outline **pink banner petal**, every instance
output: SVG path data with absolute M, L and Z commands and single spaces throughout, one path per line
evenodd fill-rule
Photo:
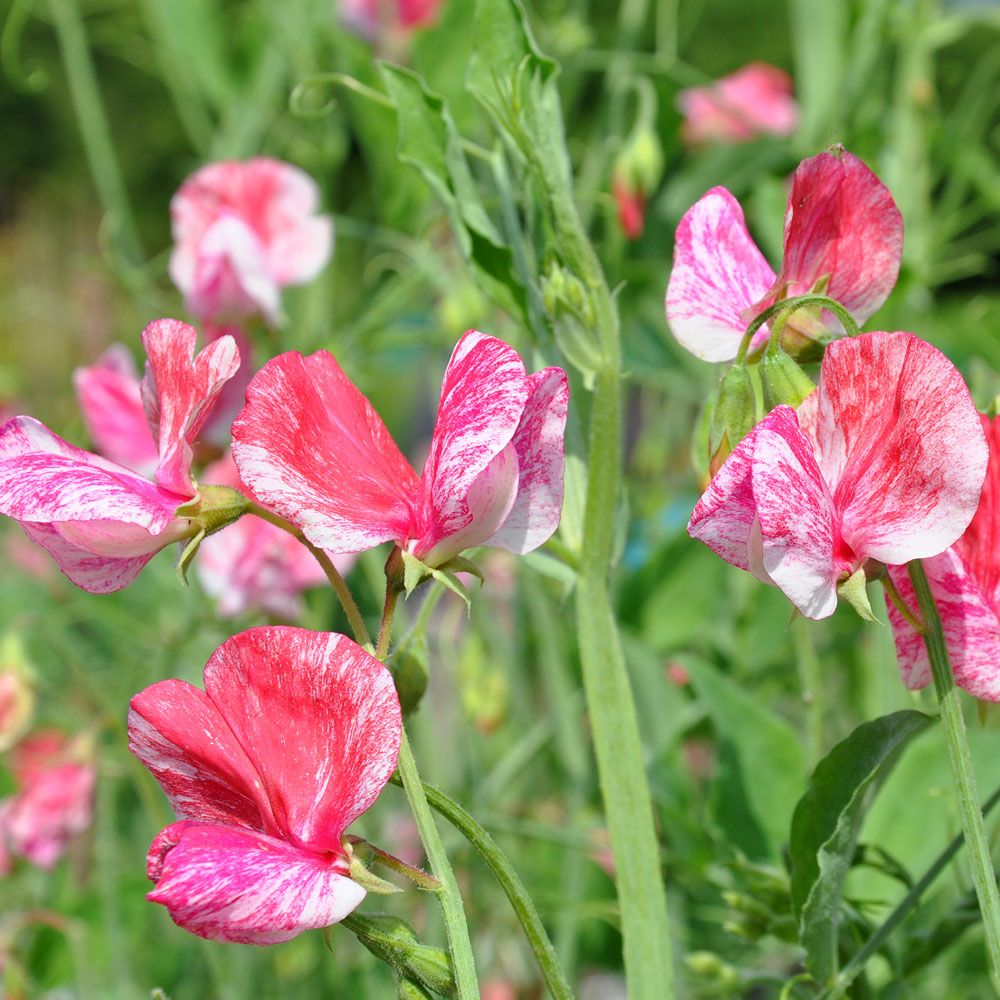
M 841 517 L 841 536 L 856 554 L 891 564 L 937 555 L 960 537 L 976 512 L 987 464 L 987 448 L 980 420 L 961 375 L 940 351 L 910 334 L 878 332 L 834 342 L 827 348 L 817 395 L 815 431 L 821 467 Z
M 147 354 L 146 373 L 142 385 L 142 396 L 150 424 L 158 441 L 160 459 L 155 478 L 160 486 L 182 496 L 193 497 L 197 491 L 190 471 L 194 442 L 225 382 L 236 374 L 240 363 L 239 351 L 233 337 L 221 336 L 194 357 L 197 334 L 193 327 L 175 320 L 163 319 L 150 323 L 141 335 Z
M 302 529 L 311 542 L 332 552 L 356 552 L 389 540 L 406 540 L 415 525 L 420 492 L 419 479 L 395 444 L 374 408 L 350 381 L 331 354 L 322 351 L 306 358 L 293 351 L 273 359 L 256 374 L 247 391 L 247 404 L 233 426 L 233 453 L 242 479 L 264 504 Z
M 212 656 L 205 668 L 205 689 L 240 744 L 252 755 L 278 827 L 301 844 L 315 850 L 340 852 L 343 833 L 353 820 L 374 802 L 396 765 L 401 729 L 401 713 L 391 675 L 380 662 L 342 635 L 278 626 L 249 629 L 227 640 Z
M 146 897 L 165 906 L 176 924 L 201 937 L 238 943 L 264 945 L 286 941 L 304 930 L 323 927 L 343 919 L 359 905 L 366 892 L 347 876 L 341 859 L 299 849 L 286 841 L 231 827 L 187 822 L 175 824 L 160 833 L 149 850 L 148 869 L 157 886 Z
M 748 233 L 740 205 L 726 188 L 715 187 L 690 208 L 682 218 L 676 233 L 673 267 L 666 295 L 666 316 L 672 332 L 681 345 L 701 359 L 714 362 L 730 360 L 735 356 L 746 325 L 742 317 L 744 310 L 764 296 L 774 281 L 774 273 Z M 766 337 L 766 330 L 761 330 L 758 341 Z

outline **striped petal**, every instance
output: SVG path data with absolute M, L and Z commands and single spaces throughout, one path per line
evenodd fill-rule
M 668 323 L 678 342 L 697 357 L 712 363 L 734 358 L 746 325 L 742 313 L 766 293 L 774 281 L 774 273 L 747 231 L 742 209 L 730 192 L 721 186 L 709 191 L 685 213 L 676 231 L 673 265 L 666 295 L 666 314 Z M 761 342 L 768 334 L 762 328 L 755 342 Z
M 264 504 L 302 529 L 313 544 L 334 552 L 357 552 L 389 540 L 403 540 L 410 537 L 419 500 L 419 480 L 395 444 L 374 408 L 350 381 L 332 355 L 324 350 L 306 358 L 293 351 L 271 360 L 255 376 L 247 390 L 247 404 L 233 426 L 233 453 L 241 478 Z
M 146 898 L 165 906 L 176 924 L 200 937 L 236 943 L 266 945 L 286 941 L 305 930 L 323 927 L 343 919 L 359 905 L 366 892 L 346 875 L 346 868 L 335 858 L 302 850 L 284 840 L 233 827 L 181 822 L 164 829 L 152 843 L 147 859 L 147 872 L 156 885 Z

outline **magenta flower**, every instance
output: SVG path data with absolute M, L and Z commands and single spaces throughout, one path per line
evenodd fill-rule
M 943 626 L 953 673 L 957 684 L 978 699 L 1000 702 L 1000 417 L 990 418 L 980 415 L 989 449 L 989 463 L 979 508 L 962 537 L 946 551 L 927 560 L 924 566 Z M 903 680 L 908 688 L 922 688 L 932 678 L 924 641 L 892 603 L 887 603 Z M 918 614 L 916 597 L 905 566 L 889 567 L 891 580 L 906 604 Z
M 681 136 L 689 145 L 698 145 L 714 141 L 729 143 L 743 142 L 764 134 L 790 135 L 798 126 L 798 108 L 794 98 L 791 78 L 782 70 L 766 63 L 754 62 L 706 86 L 684 89 L 678 95 L 678 105 L 684 117 Z
M 472 330 L 458 342 L 445 374 L 431 447 L 422 477 L 418 477 L 393 441 L 379 416 L 327 351 L 305 358 L 294 352 L 281 355 L 264 366 L 248 387 L 246 407 L 233 427 L 233 452 L 242 479 L 266 505 L 300 528 L 311 543 L 334 552 L 356 552 L 392 540 L 430 567 L 438 567 L 467 548 L 488 544 L 524 554 L 545 542 L 558 526 L 563 496 L 563 441 L 569 386 L 564 370 L 553 367 L 528 375 L 517 352 L 500 340 Z
M 275 324 L 280 316 L 280 292 L 284 286 L 310 281 L 329 261 L 333 239 L 332 219 L 317 214 L 320 193 L 314 181 L 300 169 L 273 159 L 260 157 L 243 162 L 227 161 L 206 165 L 188 178 L 170 202 L 175 247 L 170 260 L 170 276 L 183 294 L 188 310 L 205 323 L 222 324 L 239 321 L 258 314 Z
M 341 0 L 339 12 L 346 25 L 359 35 L 373 40 L 392 31 L 401 29 L 405 31 L 427 26 L 435 21 L 443 0 L 361 0 Z
M 209 659 L 204 672 L 205 692 L 177 679 L 153 684 L 132 699 L 129 715 L 130 747 L 162 786 L 180 819 L 155 837 L 147 858 L 147 874 L 156 885 L 147 898 L 166 906 L 173 920 L 187 931 L 210 939 L 269 945 L 338 921 L 358 907 L 366 891 L 350 877 L 351 852 L 343 837 L 347 827 L 373 804 L 395 767 L 401 736 L 401 713 L 390 673 L 381 663 L 344 636 L 287 627 L 259 627 L 227 639 Z
M 780 588 L 805 617 L 817 619 L 832 615 L 837 603 L 837 586 L 870 560 L 893 565 L 938 555 L 962 535 L 976 512 L 987 464 L 987 447 L 971 397 L 958 371 L 938 350 L 908 333 L 876 332 L 834 342 L 825 353 L 819 387 L 796 411 L 786 406 L 776 407 L 733 451 L 695 507 L 687 530 L 727 561 Z
M 14 795 L 0 804 L 0 836 L 11 855 L 20 856 L 41 868 L 50 869 L 62 855 L 71 839 L 87 828 L 91 822 L 93 791 L 96 774 L 92 764 L 76 759 L 68 740 L 60 733 L 45 730 L 26 739 L 13 750 L 12 768 L 18 788 Z
M 861 326 L 884 302 L 896 282 L 902 251 L 902 218 L 888 190 L 860 159 L 845 151 L 825 152 L 801 162 L 795 173 L 785 217 L 783 263 L 776 276 L 748 233 L 739 203 L 724 187 L 714 187 L 685 213 L 676 231 L 674 261 L 666 296 L 666 316 L 672 332 L 682 346 L 703 360 L 717 362 L 734 358 L 744 331 L 756 315 L 780 300 L 816 291 L 840 302 Z M 838 321 L 826 312 L 822 322 L 828 331 L 843 332 Z M 755 349 L 767 339 L 767 328 L 760 329 L 752 345 Z
M 190 519 L 176 512 L 199 497 L 190 469 L 195 439 L 224 383 L 235 374 L 240 360 L 232 337 L 222 337 L 191 360 L 197 334 L 193 328 L 174 320 L 158 320 L 148 325 L 141 336 L 149 359 L 140 393 L 158 453 L 154 481 L 149 481 L 127 468 L 70 445 L 32 417 L 18 416 L 0 428 L 0 512 L 18 520 L 28 537 L 46 549 L 66 576 L 90 593 L 105 593 L 126 587 L 160 548 L 195 534 Z
M 324 571 L 306 547 L 290 534 L 258 517 L 244 517 L 223 531 L 206 538 L 200 548 L 196 568 L 199 579 L 206 592 L 215 599 L 218 614 L 233 618 L 251 609 L 287 619 L 297 619 L 303 611 L 301 595 L 304 590 L 327 583 Z M 214 484 L 232 486 L 253 500 L 253 493 L 241 482 L 231 455 L 205 469 L 205 480 Z M 353 555 L 337 555 L 332 557 L 339 572 L 346 573 L 354 561 Z

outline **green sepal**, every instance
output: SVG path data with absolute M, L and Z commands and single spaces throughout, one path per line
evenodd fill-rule
M 866 585 L 867 581 L 864 567 L 860 567 L 846 579 L 837 584 L 837 593 L 839 597 L 847 601 L 864 621 L 885 625 L 874 613 L 871 607 Z
M 380 895 L 388 895 L 399 894 L 404 891 L 401 887 L 394 884 L 377 876 L 368 869 L 356 852 L 351 858 L 349 877 L 368 892 Z
M 417 587 L 432 575 L 431 569 L 418 559 L 404 549 L 401 553 L 403 568 L 403 586 L 405 597 L 408 598 Z
M 457 577 L 457 573 L 462 572 L 474 575 L 482 584 L 484 580 L 482 572 L 474 562 L 462 556 L 455 556 L 437 567 L 430 567 L 408 552 L 402 551 L 404 593 L 407 598 L 422 583 L 428 579 L 434 579 L 463 600 L 469 613 L 471 613 L 471 597 L 466 587 Z
M 188 569 L 199 549 L 201 543 L 206 536 L 206 532 L 204 528 L 199 528 L 198 532 L 188 540 L 181 553 L 175 568 L 180 582 L 186 586 L 190 584 L 187 575 Z

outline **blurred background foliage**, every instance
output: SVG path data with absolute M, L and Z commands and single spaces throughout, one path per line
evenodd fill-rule
M 1000 14 L 995 4 L 917 0 L 751 0 L 536 0 L 529 9 L 540 47 L 557 60 L 579 202 L 619 301 L 628 374 L 628 495 L 616 589 L 654 793 L 675 934 L 692 959 L 681 972 L 689 996 L 774 998 L 802 966 L 789 921 L 782 851 L 792 811 L 814 763 L 863 720 L 930 701 L 901 687 L 887 627 L 863 626 L 846 610 L 824 623 L 791 622 L 786 601 L 688 540 L 683 527 L 700 489 L 690 461 L 692 432 L 718 373 L 677 347 L 665 326 L 662 305 L 677 219 L 711 185 L 726 184 L 745 204 L 751 229 L 772 261 L 779 258 L 787 179 L 798 160 L 838 141 L 865 159 L 890 187 L 905 217 L 905 257 L 898 290 L 868 328 L 910 329 L 943 348 L 963 369 L 982 408 L 1000 392 Z M 493 303 L 464 261 L 440 205 L 416 170 L 397 159 L 394 110 L 315 76 L 336 71 L 383 93 L 375 57 L 410 65 L 446 100 L 461 134 L 488 149 L 494 142 L 483 112 L 465 88 L 472 4 L 445 0 L 435 26 L 368 41 L 348 32 L 327 0 L 6 0 L 2 41 L 0 212 L 0 396 L 10 412 L 30 412 L 76 443 L 86 442 L 70 374 L 116 340 L 137 348 L 139 330 L 153 317 L 184 314 L 167 276 L 170 197 L 190 171 L 213 159 L 267 154 L 292 161 L 316 177 L 338 232 L 333 262 L 316 282 L 285 295 L 287 322 L 279 332 L 255 331 L 259 363 L 278 350 L 330 348 L 370 397 L 407 453 L 418 457 L 430 434 L 439 377 L 456 337 L 473 325 L 510 340 L 540 364 L 558 360 L 554 344 Z M 0 883 L 0 945 L 7 995 L 127 999 L 161 986 L 171 998 L 383 997 L 393 990 L 387 973 L 346 933 L 334 928 L 329 955 L 318 933 L 269 950 L 203 943 L 175 929 L 164 911 L 145 902 L 144 850 L 169 813 L 158 787 L 125 750 L 125 704 L 140 687 L 169 675 L 199 683 L 203 662 L 222 638 L 259 620 L 221 621 L 197 586 L 180 587 L 165 556 L 123 593 L 93 599 L 44 566 L 27 574 L 15 528 L 5 525 L 0 630 L 22 634 L 35 672 L 38 723 L 91 734 L 100 752 L 95 824 L 51 875 L 22 866 Z M 567 604 L 573 574 L 547 551 L 517 562 L 493 553 L 470 620 L 451 595 L 414 598 L 402 611 L 402 646 L 430 661 L 431 689 L 411 723 L 423 774 L 465 804 L 504 843 L 534 895 L 581 996 L 614 997 L 621 960 L 615 903 Z M 881 788 L 861 837 L 881 849 L 853 872 L 847 890 L 860 934 L 878 922 L 957 831 L 941 734 L 933 730 L 914 745 Z M 940 880 L 854 995 L 945 999 L 986 995 L 981 942 L 969 925 L 968 882 L 961 867 Z M 791 71 L 802 113 L 796 135 L 692 150 L 681 144 L 677 90 L 709 81 L 756 59 Z M 505 998 L 540 996 L 536 973 L 505 899 L 461 841 L 451 838 L 485 982 Z M 666 168 L 637 242 L 622 236 L 610 190 L 611 165 L 637 118 L 637 78 L 650 82 Z M 418 843 L 401 792 L 391 787 L 361 825 L 369 838 L 400 855 Z M 564 542 L 579 530 L 581 436 L 587 395 L 578 387 L 569 433 L 570 468 Z M 997 721 L 985 712 L 972 738 L 983 792 L 1000 785 Z M 349 580 L 372 619 L 381 601 L 381 552 L 363 556 Z M 410 893 L 392 904 L 428 940 L 443 940 L 434 903 Z M 310 593 L 305 626 L 344 628 L 330 596 Z M 487 168 L 469 158 L 491 214 L 503 211 Z M 529 190 L 517 192 L 521 217 L 531 219 Z

